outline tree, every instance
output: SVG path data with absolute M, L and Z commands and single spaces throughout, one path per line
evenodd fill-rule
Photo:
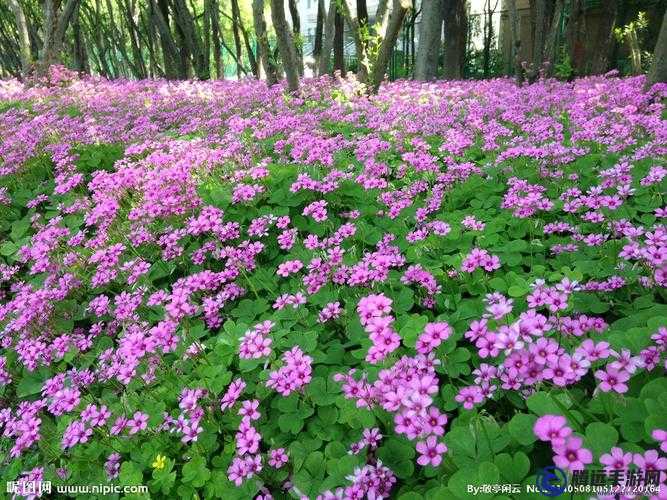
M 520 53 L 521 43 L 519 27 L 519 19 L 516 4 L 516 0 L 507 0 L 506 4 L 507 6 L 509 22 L 510 48 L 510 52 L 507 67 L 507 75 L 514 75 L 518 85 L 521 85 L 523 81 L 523 70 L 520 59 Z
M 345 77 L 346 73 L 344 54 L 344 19 L 338 8 L 335 6 L 334 35 L 333 45 L 334 55 L 334 63 L 333 67 L 334 71 L 339 71 L 342 77 Z M 331 3 L 335 5 L 335 2 Z
M 14 15 L 19 38 L 19 46 L 22 71 L 24 75 L 28 73 L 32 62 L 28 27 L 25 15 L 21 6 L 17 0 L 8 0 L 11 9 Z
M 303 53 L 300 41 L 300 19 L 299 12 L 297 7 L 296 0 L 288 0 L 288 3 L 292 25 L 293 37 L 297 62 L 297 68 L 300 76 L 303 76 Z
M 341 0 L 340 5 L 342 10 L 342 14 L 350 29 L 354 42 L 357 61 L 357 79 L 362 83 L 366 83 L 371 68 L 371 64 L 368 56 L 367 43 L 369 38 L 369 34 L 366 30 L 362 30 L 362 26 L 360 25 L 356 9 L 351 9 L 350 0 Z
M 647 80 L 647 85 L 652 85 L 656 83 L 667 83 L 667 11 L 665 11 L 660 30 L 654 51 L 654 56 L 653 61 Z
M 179 51 L 170 29 L 169 22 L 169 10 L 167 0 L 151 0 L 152 24 L 153 22 L 159 35 L 162 50 L 164 69 L 164 73 L 167 79 L 186 78 L 182 71 L 182 67 L 178 63 L 178 55 Z
M 335 1 L 329 1 L 329 7 L 324 24 L 323 34 L 322 47 L 319 57 L 318 66 L 318 76 L 324 75 L 328 72 L 330 55 L 334 45 L 337 12 L 336 3 Z
M 75 10 L 79 7 L 80 0 L 68 0 L 61 10 L 61 0 L 44 0 L 43 27 L 43 41 L 42 52 L 39 63 L 39 72 L 42 73 L 48 70 L 48 66 L 61 62 L 61 55 L 66 31 L 74 14 Z
M 271 62 L 270 57 L 270 48 L 267 35 L 266 24 L 264 14 L 264 0 L 253 0 L 252 4 L 254 28 L 257 39 L 259 66 L 262 68 L 268 85 L 273 86 L 277 81 L 276 71 Z
M 564 0 L 556 0 L 550 25 L 549 31 L 546 38 L 544 51 L 545 53 L 545 59 L 549 64 L 547 70 L 550 75 L 553 71 L 558 54 L 558 38 L 561 27 L 561 23 L 565 7 Z
M 361 24 L 356 9 L 351 9 L 350 0 L 341 0 L 340 5 L 344 17 L 350 29 L 355 45 L 357 60 L 357 78 L 360 83 L 365 84 L 368 92 L 373 93 L 377 91 L 385 73 L 391 52 L 395 44 L 406 14 L 413 6 L 412 0 L 392 0 L 392 9 L 389 9 L 388 0 L 380 0 L 376 13 L 376 22 L 372 28 Z
M 533 33 L 533 55 L 532 60 L 534 71 L 537 72 L 542 65 L 544 60 L 544 56 L 546 33 L 548 25 L 547 17 L 547 0 L 531 0 L 531 13 L 534 20 Z
M 567 30 L 567 37 L 568 53 L 576 75 L 587 75 L 605 73 L 609 68 L 609 61 L 612 49 L 613 27 L 618 6 L 618 0 L 607 0 L 603 5 L 593 8 L 587 8 L 584 0 L 572 0 Z
M 386 26 L 385 30 L 380 30 L 378 34 L 381 41 L 377 53 L 377 55 L 372 65 L 372 69 L 367 87 L 369 92 L 374 93 L 378 91 L 386 70 L 391 51 L 394 46 L 406 14 L 413 6 L 412 0 L 393 0 L 393 6 L 387 22 L 382 24 Z
M 317 77 L 319 66 L 319 62 L 322 51 L 324 32 L 324 24 L 326 12 L 324 0 L 318 0 L 318 4 L 316 22 L 315 36 L 312 55 L 313 55 L 313 72 Z
M 296 92 L 299 87 L 299 79 L 298 62 L 296 50 L 293 38 L 285 16 L 284 4 L 284 0 L 271 0 L 271 7 L 272 19 L 277 39 L 278 47 L 288 83 L 288 88 L 290 92 Z
M 497 8 L 499 2 L 496 0 L 492 8 L 492 0 L 486 0 L 485 5 L 484 35 L 483 54 L 483 73 L 485 78 L 490 75 L 491 51 L 491 46 L 494 38 L 493 21 L 493 16 Z
M 463 68 L 465 61 L 466 42 L 468 25 L 466 11 L 465 0 L 444 0 L 444 30 L 445 34 L 444 41 L 444 77 L 448 79 L 460 79 L 463 75 Z
M 444 13 L 443 8 L 443 0 L 427 0 L 422 2 L 422 7 L 418 50 L 417 48 L 415 71 L 415 79 L 420 80 L 431 80 L 437 77 L 443 18 Z
M 232 28 L 236 53 L 237 78 L 240 79 L 243 70 L 242 63 L 242 53 L 240 33 L 240 10 L 238 4 L 238 0 L 231 0 L 232 12 Z

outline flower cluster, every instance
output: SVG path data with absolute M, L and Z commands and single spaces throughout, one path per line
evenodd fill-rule
M 365 297 L 360 300 L 357 306 L 357 310 L 361 324 L 369 335 L 369 337 L 373 343 L 366 356 L 366 360 L 371 363 L 376 364 L 385 359 L 388 355 L 399 347 L 401 340 L 397 333 L 392 327 L 394 319 L 391 313 L 391 308 L 392 300 L 381 294 L 379 295 L 370 295 Z
M 501 264 L 499 257 L 494 255 L 489 254 L 486 250 L 478 248 L 473 248 L 471 252 L 464 258 L 461 267 L 462 271 L 471 273 L 478 268 L 483 268 L 486 272 L 491 272 L 500 268 Z
M 297 345 L 290 350 L 285 352 L 282 357 L 283 366 L 276 371 L 269 373 L 269 378 L 266 383 L 266 386 L 274 389 L 283 396 L 287 396 L 293 392 L 300 390 L 309 383 L 312 377 L 312 367 L 311 369 L 312 358 L 304 353 Z
M 533 430 L 535 436 L 539 439 L 550 443 L 554 454 L 553 460 L 555 465 L 562 468 L 570 471 L 583 470 L 587 464 L 592 463 L 592 452 L 582 446 L 583 439 L 574 435 L 572 429 L 568 426 L 565 418 L 557 415 L 545 415 L 536 420 Z
M 246 332 L 240 340 L 239 351 L 239 357 L 245 359 L 268 357 L 272 351 L 271 349 L 272 339 L 268 336 L 275 324 L 268 320 L 256 325 L 253 329 Z

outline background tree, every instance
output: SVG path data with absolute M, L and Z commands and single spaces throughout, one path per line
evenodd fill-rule
M 32 63 L 32 57 L 30 47 L 30 40 L 27 21 L 22 8 L 17 0 L 8 0 L 9 6 L 15 18 L 16 26 L 18 34 L 21 66 L 24 74 L 28 73 L 30 67 Z
M 443 19 L 444 12 L 443 7 L 443 0 L 422 1 L 422 4 L 419 43 L 416 56 L 415 71 L 415 79 L 422 80 L 431 80 L 437 77 L 440 50 Z
M 278 47 L 287 79 L 289 91 L 294 92 L 298 90 L 299 86 L 299 76 L 298 61 L 295 44 L 288 24 L 285 15 L 284 4 L 284 0 L 271 0 L 271 10 L 273 23 L 276 32 Z
M 252 4 L 254 27 L 257 40 L 259 66 L 263 69 L 263 77 L 266 79 L 268 85 L 271 86 L 277 82 L 277 78 L 275 68 L 270 60 L 270 47 L 268 39 L 264 11 L 264 0 L 253 0 Z M 258 73 L 261 78 L 262 74 Z
M 465 60 L 466 44 L 468 24 L 466 10 L 465 0 L 444 0 L 444 77 L 448 79 L 462 79 Z
M 387 22 L 382 24 L 377 35 L 380 41 L 377 54 L 372 63 L 372 68 L 369 81 L 367 83 L 368 90 L 372 93 L 377 93 L 386 71 L 391 51 L 395 44 L 405 16 L 409 9 L 413 8 L 412 0 L 393 0 L 392 10 L 388 17 Z
M 75 12 L 79 6 L 80 0 L 67 0 L 63 7 L 61 0 L 44 0 L 43 8 L 44 12 L 43 37 L 42 52 L 39 62 L 39 71 L 43 72 L 49 65 L 61 62 L 61 55 L 66 31 Z
M 331 2 L 335 4 L 334 35 L 333 47 L 334 53 L 334 62 L 333 69 L 340 72 L 341 76 L 346 77 L 346 71 L 344 55 L 344 18 L 335 2 Z
M 667 83 L 667 10 L 663 17 L 661 27 L 654 51 L 653 62 L 648 77 L 647 82 L 650 86 L 656 83 Z
M 330 0 L 329 6 L 324 23 L 322 38 L 322 47 L 319 55 L 317 75 L 323 75 L 328 72 L 331 53 L 334 45 L 334 41 L 337 13 L 336 2 Z

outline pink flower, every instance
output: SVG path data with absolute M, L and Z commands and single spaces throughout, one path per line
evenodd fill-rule
M 463 407 L 467 410 L 471 410 L 475 404 L 481 403 L 484 399 L 480 387 L 476 386 L 470 386 L 461 388 L 455 399 L 456 401 L 463 404 Z
M 631 377 L 626 371 L 618 371 L 608 365 L 606 371 L 598 370 L 595 373 L 595 377 L 600 380 L 599 389 L 604 392 L 614 391 L 620 393 L 626 393 L 629 387 L 624 383 Z
M 658 470 L 662 471 L 667 470 L 667 458 L 659 458 L 658 451 L 651 449 L 642 454 L 636 453 L 633 456 L 633 462 L 639 469 L 646 470 Z
M 128 434 L 131 435 L 135 434 L 138 432 L 147 428 L 149 418 L 147 414 L 138 411 L 134 414 L 132 419 L 128 420 L 127 425 L 129 429 Z
M 552 447 L 555 453 L 553 459 L 555 465 L 559 467 L 570 471 L 583 470 L 586 464 L 592 463 L 592 453 L 587 449 L 582 447 L 583 440 L 579 437 L 569 436 L 564 444 Z
M 442 462 L 442 454 L 446 452 L 447 448 L 445 444 L 438 442 L 436 436 L 429 436 L 425 441 L 421 441 L 416 444 L 416 450 L 421 454 L 417 460 L 417 464 L 424 466 L 429 465 L 436 467 Z
M 553 447 L 564 445 L 568 437 L 572 434 L 572 430 L 567 424 L 565 417 L 557 415 L 545 415 L 539 418 L 538 418 L 533 427 L 533 432 L 538 439 L 551 442 Z
M 288 462 L 288 456 L 283 447 L 275 449 L 269 450 L 269 460 L 268 462 L 270 466 L 277 469 L 281 467 Z
M 259 401 L 255 399 L 250 401 L 243 401 L 242 406 L 239 410 L 239 415 L 252 421 L 260 418 L 260 414 L 257 410 L 259 405 Z
M 665 453 L 667 453 L 667 430 L 660 429 L 657 429 L 653 430 L 652 435 L 653 439 L 657 440 L 657 441 L 661 442 L 661 450 Z
M 608 454 L 603 454 L 600 458 L 600 463 L 606 466 L 605 468 L 607 471 L 616 470 L 626 470 L 633 459 L 633 454 L 629 452 L 625 454 L 622 449 L 618 447 L 613 447 Z

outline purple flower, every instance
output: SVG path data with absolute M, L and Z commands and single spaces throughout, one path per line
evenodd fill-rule
M 442 454 L 446 452 L 447 448 L 445 444 L 438 442 L 436 436 L 429 436 L 425 441 L 421 441 L 416 444 L 416 449 L 420 454 L 417 460 L 417 464 L 424 466 L 429 465 L 436 467 L 442 462 Z
M 127 421 L 128 434 L 131 435 L 135 434 L 138 432 L 147 428 L 149 418 L 147 414 L 137 411 L 132 418 Z
M 570 471 L 583 470 L 587 464 L 592 463 L 592 453 L 587 449 L 582 447 L 583 440 L 579 437 L 569 436 L 565 443 L 552 447 L 555 454 L 553 458 L 555 465 L 559 467 Z
M 600 458 L 600 463 L 606 466 L 605 468 L 607 471 L 618 470 L 627 470 L 628 466 L 633 460 L 633 454 L 629 452 L 624 453 L 622 449 L 617 447 L 613 447 L 608 454 L 603 454 Z
M 544 415 L 536 420 L 533 429 L 534 434 L 539 440 L 552 442 L 551 443 L 553 447 L 564 445 L 568 437 L 572 434 L 572 430 L 567 424 L 565 417 L 557 415 Z

